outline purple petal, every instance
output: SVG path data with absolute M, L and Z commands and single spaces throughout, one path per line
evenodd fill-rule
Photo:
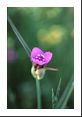
M 43 53 L 43 52 L 40 48 L 36 47 L 35 46 L 32 50 L 31 55 L 31 60 L 36 56 L 41 53 Z
M 46 52 L 44 53 L 46 60 L 46 64 L 50 62 L 52 58 L 52 53 L 50 52 Z
M 42 65 L 46 65 L 51 59 L 52 57 L 52 53 L 50 52 L 44 52 L 39 48 L 36 47 L 32 49 L 31 56 L 31 61 L 36 64 Z

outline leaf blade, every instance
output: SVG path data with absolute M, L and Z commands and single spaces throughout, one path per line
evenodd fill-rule
M 29 58 L 30 56 L 31 50 L 28 45 L 20 34 L 19 32 L 12 21 L 9 16 L 7 18 L 8 22 L 10 25 L 17 38 L 21 44 L 28 55 Z

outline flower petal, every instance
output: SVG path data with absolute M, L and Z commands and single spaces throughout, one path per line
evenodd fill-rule
M 46 64 L 50 62 L 52 58 L 52 55 L 54 55 L 50 52 L 46 52 L 44 53 L 46 60 Z
M 31 60 L 36 56 L 41 53 L 43 53 L 43 52 L 40 48 L 36 47 L 35 46 L 32 50 L 31 55 Z
M 36 64 L 43 65 L 47 65 L 45 64 L 49 63 L 52 58 L 52 53 L 50 52 L 43 52 L 40 48 L 36 47 L 35 46 L 32 50 L 31 55 L 31 61 Z M 41 58 L 42 56 L 43 58 Z M 43 57 L 43 56 L 44 56 L 45 57 Z M 41 61 L 41 59 L 42 59 L 42 60 Z

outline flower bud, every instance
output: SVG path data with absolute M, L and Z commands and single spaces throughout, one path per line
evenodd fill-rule
M 31 69 L 31 72 L 34 78 L 37 78 L 35 79 L 40 80 L 44 78 L 45 72 L 46 71 L 45 68 L 38 68 L 37 66 L 37 68 L 33 65 Z

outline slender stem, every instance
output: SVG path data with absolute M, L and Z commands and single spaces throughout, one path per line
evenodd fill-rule
M 36 87 L 37 99 L 37 108 L 40 109 L 41 109 L 41 93 L 40 84 L 40 80 L 37 80 L 36 78 Z
M 28 55 L 29 58 L 30 56 L 31 50 L 28 45 L 20 34 L 16 27 L 9 16 L 8 15 L 7 19 L 11 27 L 17 38 L 25 50 Z

